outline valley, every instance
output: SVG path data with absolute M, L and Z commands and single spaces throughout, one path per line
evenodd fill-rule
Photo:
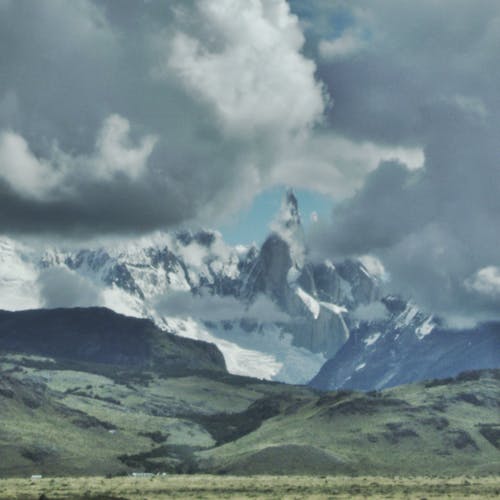
M 500 473 L 500 429 L 498 418 L 500 395 L 499 370 L 470 371 L 455 377 L 363 393 L 352 391 L 321 392 L 306 386 L 297 386 L 228 374 L 214 346 L 167 335 L 148 321 L 128 318 L 106 310 L 84 309 L 8 313 L 2 324 L 0 367 L 0 411 L 3 419 L 0 431 L 0 477 L 64 476 L 125 475 L 139 471 L 154 473 L 212 473 L 228 475 L 269 474 L 400 475 L 461 474 L 484 475 Z M 150 355 L 138 364 L 124 354 L 131 347 L 115 341 L 133 325 L 139 338 L 146 333 L 140 344 L 149 345 Z M 57 350 L 50 351 L 49 337 L 37 344 L 34 337 L 50 323 L 57 338 Z M 109 360 L 101 347 L 111 345 L 114 358 Z M 27 314 L 38 329 L 23 327 Z M 17 346 L 5 343 L 13 338 L 9 331 L 17 331 Z M 78 318 L 79 330 L 72 324 Z

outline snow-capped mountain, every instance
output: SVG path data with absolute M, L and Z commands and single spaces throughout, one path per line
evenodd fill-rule
M 405 345 L 411 358 L 439 324 L 438 320 L 418 310 L 416 306 L 395 297 L 384 297 L 380 279 L 358 260 L 312 262 L 309 257 L 296 198 L 292 191 L 288 191 L 269 235 L 261 247 L 227 246 L 218 232 L 205 230 L 196 232 L 181 231 L 81 248 L 41 248 L 5 238 L 0 238 L 0 309 L 13 310 L 40 308 L 85 306 L 103 306 L 130 316 L 150 318 L 162 329 L 186 337 L 215 343 L 223 354 L 228 370 L 233 373 L 294 383 L 306 383 L 318 374 L 313 383 L 322 388 L 350 387 L 371 388 L 419 379 L 426 370 L 416 368 L 406 377 L 400 374 L 405 370 L 404 354 L 398 354 Z M 376 377 L 370 370 L 372 365 L 378 367 Z
M 480 369 L 500 366 L 500 323 L 487 323 L 478 325 L 473 329 L 457 330 L 443 327 L 440 321 L 419 311 L 415 304 L 405 302 L 395 296 L 389 296 L 382 299 L 389 313 L 389 317 L 384 320 L 367 322 L 362 321 L 352 328 L 350 338 L 332 359 L 328 360 L 310 384 L 314 387 L 325 390 L 332 389 L 340 389 L 377 390 L 425 379 L 435 379 L 454 376 L 463 371 Z
M 0 308 L 11 310 L 48 307 L 100 305 L 130 316 L 151 318 L 162 328 L 180 335 L 216 343 L 224 355 L 230 372 L 303 384 L 311 379 L 328 358 L 334 355 L 350 336 L 345 317 L 349 309 L 357 304 L 357 274 L 340 273 L 330 262 L 314 265 L 307 262 L 307 252 L 296 197 L 288 191 L 270 235 L 261 247 L 231 247 L 225 244 L 220 234 L 212 231 L 162 233 L 151 237 L 83 249 L 37 248 L 6 238 L 1 239 L 0 256 Z M 198 310 L 211 297 L 220 298 L 214 309 L 231 307 L 236 310 L 234 315 L 217 317 L 217 310 L 205 315 Z M 192 313 L 163 307 L 173 297 L 185 301 L 187 297 L 195 297 Z M 363 270 L 367 287 L 376 289 L 378 281 Z M 358 263 L 353 265 L 358 271 L 363 267 Z

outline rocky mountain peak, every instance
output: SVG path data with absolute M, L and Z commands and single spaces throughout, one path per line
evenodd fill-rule
M 288 189 L 285 193 L 282 200 L 281 207 L 274 221 L 271 225 L 272 235 L 270 236 L 274 238 L 277 236 L 286 243 L 288 247 L 288 251 L 292 266 L 298 270 L 302 269 L 304 265 L 306 254 L 306 247 L 304 231 L 302 226 L 299 208 L 297 199 L 292 189 Z
M 301 225 L 301 221 L 298 206 L 298 201 L 292 188 L 288 188 L 283 198 L 282 202 L 282 206 L 281 210 L 282 220 L 286 227 L 299 226 Z

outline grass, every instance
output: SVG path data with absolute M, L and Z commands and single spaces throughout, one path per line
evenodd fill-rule
M 400 387 L 374 394 L 347 393 L 327 395 L 294 407 L 284 408 L 280 414 L 264 421 L 258 429 L 231 442 L 197 453 L 204 467 L 209 471 L 241 474 L 250 473 L 292 473 L 296 470 L 311 473 L 318 470 L 316 463 L 322 463 L 327 468 L 322 472 L 383 475 L 390 474 L 412 475 L 437 473 L 455 475 L 467 472 L 475 474 L 491 473 L 500 474 L 500 460 L 497 445 L 499 387 L 497 377 L 485 375 L 481 380 L 462 380 L 451 385 L 438 385 L 426 388 L 421 384 Z M 334 455 L 328 465 L 327 454 Z M 472 398 L 463 394 L 474 394 Z
M 410 385 L 373 393 L 340 392 L 320 393 L 305 387 L 289 386 L 222 374 L 195 374 L 171 377 L 151 376 L 146 384 L 124 375 L 121 383 L 103 374 L 58 367 L 45 360 L 18 359 L 0 356 L 0 411 L 0 477 L 23 476 L 40 473 L 52 476 L 84 476 L 128 473 L 141 470 L 185 473 L 247 474 L 404 475 L 458 475 L 468 473 L 475 475 L 500 474 L 498 403 L 500 399 L 499 370 L 447 381 Z
M 251 477 L 196 475 L 169 475 L 146 478 L 118 477 L 109 479 L 101 477 L 72 478 L 12 479 L 0 480 L 0 500 L 37 499 L 43 494 L 48 499 L 82 499 L 121 500 L 139 498 L 151 500 L 171 498 L 202 498 L 206 499 L 225 498 L 341 498 L 345 499 L 378 498 L 427 498 L 480 499 L 497 498 L 500 494 L 500 476 L 475 477 L 471 476 L 443 477 L 394 477 L 372 476 L 349 477 L 343 476 L 255 476 Z

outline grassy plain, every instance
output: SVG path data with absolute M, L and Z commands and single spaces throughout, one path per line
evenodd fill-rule
M 205 499 L 226 498 L 277 498 L 290 499 L 313 498 L 347 498 L 351 499 L 372 498 L 426 498 L 479 499 L 498 498 L 500 494 L 500 475 L 478 477 L 467 476 L 447 477 L 403 477 L 361 476 L 357 477 L 337 476 L 247 476 L 189 475 L 169 475 L 146 478 L 118 477 L 108 479 L 99 477 L 23 479 L 8 479 L 0 480 L 0 500 L 39 499 L 43 495 L 48 499 L 98 499 L 105 500 L 146 499 L 151 500 L 171 498 L 201 498 Z

